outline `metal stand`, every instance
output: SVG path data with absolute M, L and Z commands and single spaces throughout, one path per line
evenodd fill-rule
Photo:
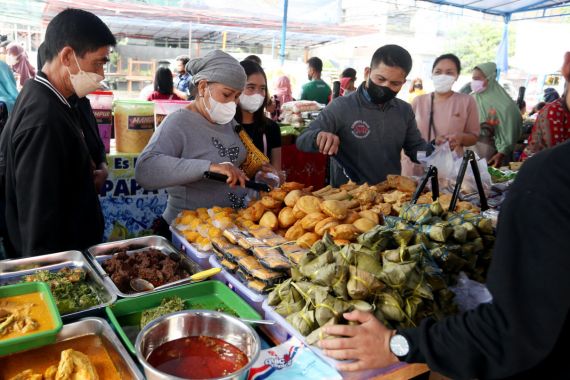
M 415 192 L 412 197 L 411 204 L 416 204 L 419 197 L 423 191 L 426 186 L 429 179 L 431 178 L 432 196 L 433 201 L 436 201 L 439 197 L 439 193 L 438 172 L 437 167 L 430 165 L 426 174 L 417 188 Z
M 470 150 L 466 150 L 464 154 L 462 163 L 456 180 L 456 184 L 449 208 L 449 211 L 453 211 L 455 208 L 458 201 L 462 183 L 466 172 L 468 163 L 470 163 L 472 168 L 476 184 L 480 199 L 481 209 L 483 212 L 489 208 L 482 184 L 481 177 L 478 167 L 476 158 L 474 152 Z

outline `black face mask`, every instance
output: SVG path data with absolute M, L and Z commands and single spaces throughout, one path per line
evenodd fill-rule
M 370 96 L 373 103 L 378 104 L 383 104 L 388 102 L 396 97 L 397 93 L 390 89 L 389 87 L 377 85 L 368 78 L 367 87 L 367 91 Z

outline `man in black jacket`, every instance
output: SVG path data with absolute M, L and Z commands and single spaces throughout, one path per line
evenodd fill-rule
M 80 98 L 98 88 L 104 74 L 103 69 L 108 59 L 109 50 L 116 42 L 108 27 L 96 16 L 88 12 L 75 9 L 67 9 L 56 16 L 47 27 L 45 43 L 45 64 L 35 79 L 27 82 L 17 100 L 12 114 L 0 138 L 0 173 L 5 193 L 6 209 L 5 214 L 9 240 L 13 247 L 10 257 L 25 257 L 72 249 L 84 249 L 101 241 L 103 232 L 103 219 L 95 186 L 95 178 L 99 174 L 90 154 L 81 125 L 80 116 L 69 101 L 76 96 Z
M 488 276 L 487 285 L 493 297 L 492 303 L 480 305 L 474 310 L 436 322 L 430 319 L 423 320 L 420 327 L 395 331 L 386 328 L 370 314 L 356 312 L 346 315 L 347 319 L 360 322 L 359 326 L 334 326 L 328 329 L 329 334 L 348 337 L 321 341 L 320 345 L 329 356 L 339 359 L 355 359 L 353 363 L 343 364 L 342 370 L 355 370 L 384 367 L 398 361 L 427 363 L 431 369 L 455 379 L 515 379 L 568 379 L 567 344 L 570 340 L 570 275 L 570 258 L 568 240 L 570 233 L 570 203 L 567 198 L 570 193 L 570 141 L 532 156 L 523 166 L 510 190 L 501 212 L 492 262 Z

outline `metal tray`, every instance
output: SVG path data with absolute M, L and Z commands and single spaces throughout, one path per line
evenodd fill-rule
M 143 375 L 120 341 L 113 331 L 110 325 L 104 319 L 92 317 L 93 318 L 86 318 L 71 324 L 65 325 L 56 338 L 56 343 L 73 339 L 88 335 L 95 335 L 100 338 L 108 354 L 116 369 L 119 373 L 122 379 L 127 380 L 135 380 L 144 379 Z
M 101 244 L 94 246 L 88 249 L 88 254 L 91 256 L 94 266 L 107 285 L 116 296 L 127 298 L 131 298 L 152 293 L 156 291 L 151 291 L 131 293 L 124 293 L 117 287 L 103 268 L 102 263 L 113 256 L 116 252 L 123 250 L 136 251 L 142 249 L 147 249 L 151 248 L 156 249 L 167 255 L 174 253 L 179 255 L 188 262 L 191 268 L 191 274 L 197 273 L 201 270 L 197 264 L 175 248 L 168 240 L 160 236 L 148 236 Z M 168 287 L 161 290 L 171 289 Z
M 65 322 L 88 316 L 96 315 L 98 312 L 102 312 L 105 307 L 115 302 L 117 298 L 107 281 L 105 281 L 93 267 L 84 255 L 78 251 L 68 251 L 57 253 L 19 259 L 0 261 L 0 285 L 12 284 L 20 282 L 24 276 L 33 274 L 40 270 L 57 271 L 65 267 L 78 268 L 83 269 L 86 273 L 87 282 L 96 289 L 102 301 L 101 304 L 82 310 L 62 315 L 62 320 Z

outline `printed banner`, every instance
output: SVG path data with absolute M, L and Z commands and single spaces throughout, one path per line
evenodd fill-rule
M 161 216 L 166 206 L 167 194 L 165 190 L 153 191 L 145 191 L 135 180 L 134 170 L 138 154 L 115 153 L 108 156 L 109 176 L 100 195 L 100 200 L 105 222 L 104 240 L 120 240 L 150 234 L 152 225 L 156 218 Z

